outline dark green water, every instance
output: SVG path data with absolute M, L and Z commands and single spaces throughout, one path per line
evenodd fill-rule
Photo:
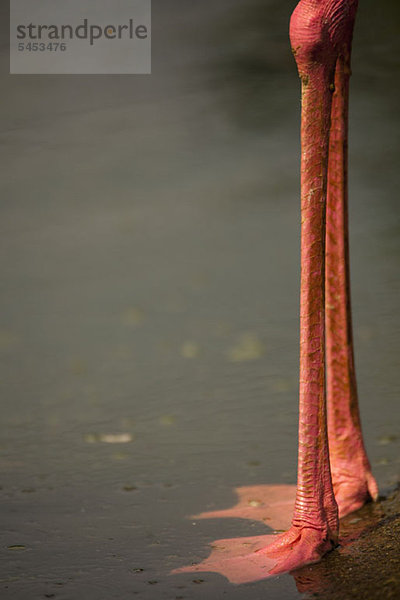
M 169 570 L 208 555 L 207 544 L 216 538 L 264 533 L 264 527 L 247 521 L 187 521 L 186 515 L 234 504 L 233 488 L 240 485 L 296 482 L 299 258 L 299 84 L 287 41 L 287 24 L 294 2 L 229 0 L 195 3 L 153 1 L 153 74 L 149 76 L 9 76 L 8 71 L 7 12 L 3 14 L 1 136 L 2 140 L 0 349 L 2 354 L 1 485 L 1 597 L 15 599 L 54 597 L 58 599 L 165 598 L 293 599 L 300 596 L 291 575 L 235 588 L 219 575 L 204 574 L 200 585 L 189 575 L 169 575 Z M 382 491 L 389 489 L 399 480 L 399 235 L 398 186 L 399 124 L 399 3 L 361 0 L 355 40 L 352 83 L 350 169 L 352 282 L 357 370 L 366 444 Z M 111 443 L 105 434 L 124 434 L 129 443 Z

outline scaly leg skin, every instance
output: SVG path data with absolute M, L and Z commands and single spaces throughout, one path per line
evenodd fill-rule
M 348 142 L 348 107 L 351 37 L 346 42 L 337 60 L 335 79 L 335 89 L 332 101 L 328 178 L 326 240 L 326 328 L 327 374 L 328 430 L 330 460 L 334 492 L 338 504 L 340 517 L 358 509 L 370 498 L 377 500 L 378 490 L 364 446 L 359 413 L 354 362 L 351 315 L 348 236 L 347 150 Z
M 302 229 L 300 336 L 300 409 L 299 432 L 298 484 L 294 514 L 290 530 L 264 551 L 269 556 L 275 556 L 278 561 L 271 573 L 279 573 L 316 561 L 337 543 L 338 525 L 338 509 L 333 491 L 330 466 L 327 430 L 327 414 L 325 392 L 325 270 L 326 212 L 330 125 L 336 66 L 341 49 L 346 45 L 350 48 L 357 0 L 301 0 L 292 15 L 290 27 L 290 37 L 302 84 L 302 125 L 301 129 L 302 149 L 301 173 Z
M 325 388 L 325 228 L 329 137 L 331 107 L 337 49 L 332 41 L 331 20 L 325 2 L 319 2 L 319 11 L 314 0 L 301 0 L 291 18 L 290 37 L 302 84 L 301 165 L 301 288 L 300 323 L 300 387 L 298 476 L 296 500 L 291 528 L 271 546 L 262 550 L 267 556 L 277 558 L 277 563 L 269 573 L 274 574 L 294 569 L 306 564 L 317 561 L 337 543 L 338 527 L 338 512 L 332 486 L 329 458 Z

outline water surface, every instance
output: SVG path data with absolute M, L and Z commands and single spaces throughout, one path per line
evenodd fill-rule
M 235 520 L 194 522 L 186 516 L 234 504 L 234 487 L 267 483 L 294 483 L 296 470 L 299 265 L 299 84 L 287 40 L 287 21 L 295 2 L 227 0 L 197 4 L 153 1 L 153 72 L 152 76 L 8 76 L 7 14 L 1 53 L 3 109 L 1 113 L 2 177 L 0 346 L 2 354 L 1 485 L 2 521 L 2 598 L 166 598 L 296 598 L 300 595 L 291 575 L 236 588 L 216 574 L 169 576 L 170 569 L 204 558 L 212 539 L 265 534 L 262 524 Z M 394 486 L 399 474 L 398 347 L 400 324 L 399 311 L 398 114 L 398 5 L 393 1 L 379 5 L 368 0 L 361 3 L 355 39 L 352 88 L 350 170 L 352 276 L 356 356 L 363 425 L 374 472 L 383 491 Z

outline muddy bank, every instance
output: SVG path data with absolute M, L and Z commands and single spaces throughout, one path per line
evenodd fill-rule
M 342 529 L 345 539 L 341 546 L 327 556 L 321 563 L 299 570 L 295 575 L 298 591 L 306 593 L 305 599 L 320 598 L 324 600 L 351 600 L 355 599 L 378 600 L 400 598 L 400 489 L 378 504 L 370 504 L 343 520 Z

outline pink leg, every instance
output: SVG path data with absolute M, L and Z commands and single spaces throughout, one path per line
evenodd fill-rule
M 290 37 L 302 84 L 301 163 L 301 259 L 300 340 L 300 384 L 298 478 L 294 512 L 291 527 L 286 533 L 275 537 L 267 536 L 246 539 L 244 545 L 250 548 L 246 555 L 239 540 L 219 540 L 216 550 L 226 552 L 183 570 L 209 570 L 221 572 L 235 582 L 254 581 L 270 575 L 292 570 L 316 561 L 336 544 L 338 533 L 338 502 L 342 514 L 358 508 L 370 495 L 375 499 L 377 491 L 362 440 L 355 381 L 350 312 L 347 215 L 347 122 L 349 59 L 357 0 L 300 0 L 291 18 Z M 327 349 L 329 417 L 325 393 L 325 328 L 327 328 Z M 251 516 L 241 505 L 229 511 L 224 511 L 224 515 Z M 243 558 L 248 566 L 240 573 Z M 327 428 L 329 418 L 329 442 Z
M 276 557 L 278 561 L 271 574 L 293 569 L 307 563 L 318 561 L 337 541 L 338 529 L 338 512 L 331 481 L 328 444 L 325 387 L 325 226 L 329 136 L 333 81 L 337 53 L 329 42 L 328 24 L 323 14 L 313 22 L 309 20 L 312 1 L 303 0 L 297 7 L 292 17 L 290 30 L 291 40 L 302 83 L 301 168 L 301 289 L 300 324 L 300 398 L 298 472 L 297 494 L 291 528 L 271 546 L 263 550 L 267 555 Z M 325 48 L 321 43 L 321 37 L 325 43 Z
M 348 242 L 347 154 L 348 132 L 348 103 L 350 68 L 350 42 L 344 48 L 337 61 L 335 79 L 335 90 L 333 94 L 329 154 L 326 233 L 326 338 L 327 360 L 327 386 L 329 449 L 334 492 L 339 508 L 339 515 L 343 516 L 359 508 L 371 497 L 375 500 L 378 494 L 377 485 L 371 473 L 370 465 L 363 442 L 359 412 L 354 364 L 350 296 L 349 255 Z
M 300 0 L 292 16 L 290 27 L 290 37 L 302 84 L 301 165 L 301 295 L 300 318 L 300 385 L 298 479 L 294 512 L 290 529 L 270 543 L 272 535 L 246 539 L 244 544 L 237 540 L 219 540 L 216 550 L 224 552 L 184 571 L 210 570 L 220 572 L 236 582 L 253 581 L 318 561 L 338 540 L 338 502 L 342 514 L 358 508 L 369 495 L 376 498 L 376 484 L 371 474 L 362 439 L 355 382 L 350 311 L 347 220 L 347 121 L 349 58 L 357 0 Z M 328 418 L 325 391 L 325 330 L 327 326 L 327 349 L 329 412 Z M 224 516 L 252 516 L 240 502 L 236 508 L 223 512 Z M 249 546 L 249 553 L 244 555 L 243 545 Z M 220 511 L 207 516 L 223 516 Z M 243 558 L 247 566 L 241 574 Z M 329 418 L 329 443 L 327 428 Z

